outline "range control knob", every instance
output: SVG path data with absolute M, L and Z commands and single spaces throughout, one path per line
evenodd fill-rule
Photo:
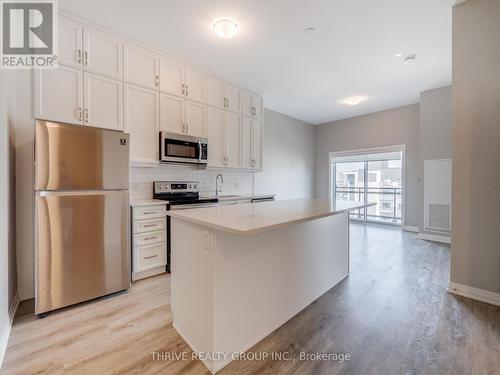
M 196 184 L 193 186 L 196 190 L 198 187 L 198 185 Z
M 189 184 L 188 187 L 189 188 L 191 189 L 192 188 L 192 184 Z

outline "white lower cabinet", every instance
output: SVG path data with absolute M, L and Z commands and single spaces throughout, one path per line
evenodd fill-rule
M 158 146 L 159 146 L 159 92 L 137 86 L 126 84 L 124 91 L 124 109 L 125 107 L 124 128 L 125 132 L 130 133 L 130 161 L 137 163 L 157 163 L 159 154 Z
M 167 258 L 166 217 L 166 205 L 155 205 L 153 206 L 145 206 L 133 207 L 132 212 L 132 280 L 134 281 L 166 272 Z
M 34 102 L 35 117 L 39 119 L 74 124 L 83 124 L 83 73 L 81 70 L 69 67 L 59 66 L 58 69 L 50 70 L 35 70 L 34 95 Z
M 89 73 L 84 73 L 84 123 L 96 127 L 109 129 L 123 131 L 123 86 L 122 82 L 97 75 Z

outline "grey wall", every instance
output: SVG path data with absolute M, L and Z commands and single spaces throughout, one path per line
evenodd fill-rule
M 406 144 L 406 182 L 405 213 L 405 226 L 419 226 L 420 218 L 422 214 L 421 186 L 419 182 L 420 170 L 419 145 L 419 105 L 415 104 L 390 110 L 338 121 L 317 126 L 315 134 L 315 195 L 319 198 L 329 198 L 329 176 L 329 152 L 342 151 L 402 144 Z
M 9 100 L 9 88 L 15 86 L 15 73 L 12 71 L 0 71 L 0 366 L 2 361 L 10 329 L 9 308 L 13 301 L 17 291 L 16 259 L 15 240 L 15 161 L 14 138 L 12 115 L 12 104 Z
M 500 293 L 500 47 L 500 0 L 470 0 L 453 8 L 453 79 L 452 98 L 453 120 L 452 140 L 453 144 L 453 228 L 451 258 L 451 281 L 494 292 Z
M 266 109 L 264 113 L 263 159 L 263 172 L 255 174 L 255 193 L 271 193 L 276 192 L 278 199 L 313 197 L 314 193 L 314 134 L 315 130 L 313 126 L 280 113 Z
M 424 171 L 423 173 L 424 160 L 443 159 L 448 159 L 452 158 L 452 146 L 451 142 L 452 124 L 451 93 L 451 86 L 447 86 L 440 88 L 423 92 L 420 95 L 420 162 L 421 187 L 421 202 L 424 203 L 424 193 L 423 189 L 424 183 Z M 424 219 L 423 206 L 419 220 L 420 231 L 425 233 Z M 440 233 L 441 236 L 450 237 L 446 234 Z

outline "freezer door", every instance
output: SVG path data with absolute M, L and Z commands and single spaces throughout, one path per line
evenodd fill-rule
M 36 124 L 35 139 L 35 189 L 39 191 L 48 190 L 52 191 L 59 190 L 86 189 L 128 189 L 129 165 L 129 136 L 125 133 L 74 125 L 68 125 L 37 120 Z
M 130 282 L 129 220 L 129 197 L 127 191 L 89 191 L 85 192 L 40 192 L 36 194 L 36 238 L 35 248 L 36 260 L 35 264 L 36 282 L 36 313 L 38 314 L 101 296 L 129 288 Z

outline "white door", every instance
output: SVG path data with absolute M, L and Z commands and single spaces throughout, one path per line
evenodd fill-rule
M 123 86 L 122 82 L 98 75 L 90 73 L 84 73 L 84 120 L 85 124 L 90 126 L 114 130 L 123 130 Z
M 160 94 L 160 130 L 175 133 L 184 133 L 185 131 L 183 116 L 183 103 L 184 101 L 180 98 L 163 94 Z
M 263 103 L 261 96 L 253 95 L 253 103 L 254 117 L 258 119 L 262 119 Z
M 225 95 L 227 103 L 227 108 L 231 111 L 237 112 L 241 112 L 241 89 L 238 87 L 228 83 L 226 83 L 225 86 Z
M 214 107 L 219 108 L 225 108 L 225 102 L 226 104 L 225 95 L 225 84 L 223 80 L 215 78 L 209 76 L 207 79 L 207 104 Z
M 130 160 L 136 162 L 157 162 L 159 154 L 158 148 L 159 144 L 158 104 L 159 100 L 159 96 L 158 92 L 140 87 L 126 84 L 124 91 L 124 104 L 125 108 L 124 127 L 125 132 L 130 133 Z
M 209 146 L 208 153 L 208 166 L 224 167 L 224 158 L 225 154 L 224 145 L 224 119 L 225 113 L 221 110 L 209 107 L 207 110 L 207 134 Z
M 159 57 L 152 51 L 129 44 L 124 45 L 124 80 L 126 83 L 130 83 L 157 90 L 159 86 Z
M 241 94 L 242 98 L 242 114 L 248 116 L 252 116 L 253 114 L 253 109 L 252 111 L 253 103 L 253 94 L 247 91 L 243 90 Z
M 225 154 L 227 159 L 226 161 L 228 167 L 237 168 L 241 168 L 241 116 L 238 114 L 230 112 L 226 112 L 225 131 Z
M 171 59 L 164 57 L 160 57 L 160 90 L 165 93 L 177 95 L 184 96 L 183 90 L 184 80 L 184 69 L 183 65 Z
M 36 70 L 34 88 L 35 118 L 66 123 L 83 124 L 83 72 L 78 69 L 67 67 L 61 65 L 56 69 Z
M 122 79 L 122 42 L 111 35 L 94 30 L 86 27 L 83 34 L 84 54 L 84 70 L 100 74 L 117 79 Z
M 188 99 L 199 102 L 205 104 L 206 102 L 206 97 L 207 77 L 204 73 L 195 69 L 189 68 L 185 68 L 185 82 L 186 88 L 185 95 Z
M 252 120 L 248 117 L 242 115 L 242 141 L 241 145 L 242 151 L 242 168 L 246 168 L 248 169 L 252 168 L 251 164 L 252 154 Z
M 187 134 L 200 137 L 206 137 L 206 106 L 201 104 L 189 101 L 184 101 L 184 121 L 186 124 Z
M 71 66 L 77 68 L 81 68 L 83 59 L 83 50 L 82 46 L 83 36 L 83 29 L 82 25 L 66 19 L 61 19 L 59 26 L 59 51 L 58 58 L 60 64 Z
M 253 168 L 258 169 L 262 169 L 262 125 L 261 121 L 257 120 L 252 120 L 252 160 L 251 164 Z

